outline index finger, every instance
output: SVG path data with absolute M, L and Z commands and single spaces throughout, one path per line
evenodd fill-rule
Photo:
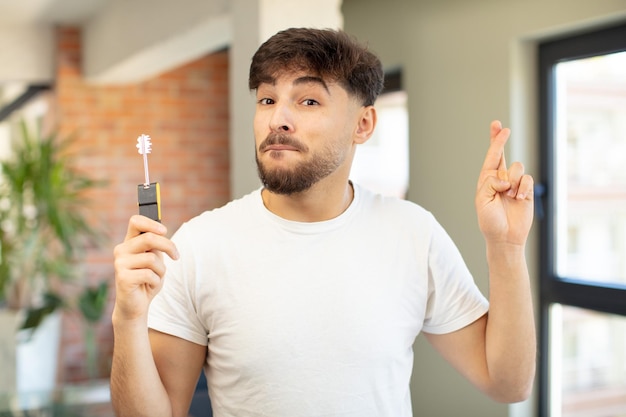
M 163 224 L 142 215 L 134 214 L 130 219 L 128 224 L 127 233 L 125 239 L 126 240 L 130 239 L 142 233 L 151 232 L 160 235 L 165 235 L 167 232 L 167 228 Z
M 114 251 L 116 258 L 123 253 L 128 253 L 135 254 L 144 252 L 155 251 L 166 253 L 171 259 L 175 260 L 179 258 L 178 250 L 173 242 L 165 236 L 167 229 L 164 225 L 145 216 L 141 215 L 135 215 L 130 218 L 126 237 L 123 243 L 117 245 Z
M 504 147 L 510 135 L 510 129 L 502 127 L 501 123 L 498 121 L 491 122 L 490 137 L 490 144 L 482 168 L 484 170 L 499 170 L 506 169 L 506 163 L 504 157 Z

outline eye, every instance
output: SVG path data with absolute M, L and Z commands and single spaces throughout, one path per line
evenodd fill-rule
M 274 100 L 273 100 L 269 98 L 263 98 L 259 100 L 258 99 L 258 104 L 265 105 L 267 105 L 274 104 Z
M 319 105 L 319 102 L 313 99 L 304 99 L 302 103 L 306 106 L 312 106 Z

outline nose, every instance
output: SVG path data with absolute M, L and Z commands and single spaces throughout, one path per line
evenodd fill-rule
M 289 132 L 293 132 L 294 128 L 293 121 L 293 116 L 288 106 L 286 105 L 275 105 L 272 115 L 270 119 L 270 128 L 272 132 L 282 133 Z

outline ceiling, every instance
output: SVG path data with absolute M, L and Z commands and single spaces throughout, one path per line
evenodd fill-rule
M 30 94 L 30 87 L 50 84 L 54 73 L 54 67 L 51 37 L 53 25 L 67 25 L 89 29 L 89 39 L 83 39 L 83 72 L 90 82 L 106 84 L 121 84 L 144 79 L 177 66 L 194 58 L 223 47 L 229 43 L 231 35 L 229 5 L 229 0 L 186 0 L 185 7 L 181 8 L 178 0 L 0 0 L 0 62 L 4 62 L 0 69 L 0 119 Z M 144 19 L 153 24 L 137 32 L 136 22 Z
M 7 28 L 12 28 L 45 24 L 82 24 L 99 11 L 108 0 L 23 0 L 19 1 L 11 0 L 0 0 L 0 26 Z M 4 119 L 11 112 L 13 107 L 18 107 L 24 99 L 28 97 L 29 92 L 27 84 L 22 82 L 9 82 L 5 81 L 0 84 L 0 120 Z
M 0 0 L 0 25 L 6 26 L 13 25 L 24 25 L 42 23 L 47 23 L 78 24 L 83 23 L 100 10 L 108 0 Z

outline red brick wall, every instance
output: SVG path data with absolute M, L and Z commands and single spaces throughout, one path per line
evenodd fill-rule
M 142 158 L 135 147 L 137 137 L 141 134 L 150 134 L 153 143 L 152 152 L 149 156 L 150 179 L 161 183 L 163 222 L 172 234 L 187 219 L 204 211 L 224 204 L 229 199 L 228 84 L 228 55 L 226 51 L 214 53 L 139 84 L 124 86 L 101 86 L 88 84 L 81 75 L 81 33 L 76 28 L 58 28 L 57 33 L 57 68 L 53 99 L 54 119 L 62 134 L 77 134 L 76 150 L 81 166 L 95 178 L 107 180 L 107 186 L 92 192 L 93 207 L 89 211 L 91 220 L 106 231 L 106 240 L 102 248 L 90 248 L 84 270 L 84 284 L 107 280 L 110 284 L 112 304 L 114 293 L 112 258 L 113 246 L 124 239 L 128 217 L 137 212 L 136 186 L 144 181 Z M 61 351 L 61 367 L 59 377 L 61 381 L 75 381 L 87 378 L 81 317 L 74 313 L 66 313 Z M 97 332 L 100 350 L 100 376 L 108 376 L 112 347 L 112 333 L 110 321 L 111 304 Z

